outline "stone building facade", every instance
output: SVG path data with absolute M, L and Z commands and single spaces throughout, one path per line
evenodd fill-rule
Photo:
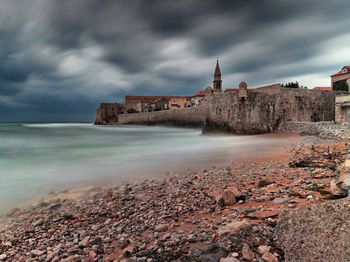
M 338 123 L 350 123 L 350 95 L 346 94 L 348 95 L 340 95 L 336 97 L 335 102 L 335 121 Z
M 344 66 L 340 71 L 336 73 L 331 76 L 331 81 L 333 90 L 349 91 L 350 83 L 350 66 Z

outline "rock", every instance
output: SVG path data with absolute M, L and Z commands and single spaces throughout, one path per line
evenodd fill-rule
M 101 237 L 96 237 L 92 239 L 90 243 L 92 245 L 98 245 L 102 244 L 103 241 Z
M 44 220 L 42 219 L 40 219 L 36 221 L 32 224 L 35 228 L 36 227 L 42 225 L 44 222 Z
M 63 219 L 66 220 L 73 220 L 75 218 L 74 215 L 69 213 L 65 213 L 64 215 L 63 213 Z
M 259 189 L 260 188 L 267 186 L 271 184 L 276 183 L 272 180 L 264 179 L 260 180 L 256 183 L 256 185 Z
M 210 194 L 210 195 L 216 202 L 219 206 L 228 206 L 232 205 L 236 203 L 236 199 L 234 195 L 235 192 L 231 193 L 230 191 L 216 188 Z
M 243 196 L 241 195 L 243 195 L 241 190 L 240 190 L 235 186 L 231 186 L 227 187 L 226 191 L 232 194 L 235 198 L 239 198 Z
M 278 258 L 271 253 L 270 252 L 266 252 L 266 254 L 265 252 L 261 258 L 263 261 L 268 262 L 277 262 L 279 261 Z
M 244 208 L 243 211 L 245 214 L 253 213 L 254 212 L 258 211 L 258 209 L 256 208 Z
M 348 190 L 346 190 L 341 187 L 341 183 L 338 183 L 334 180 L 332 180 L 330 186 L 330 190 L 332 195 L 339 197 L 344 197 L 348 196 Z
M 7 255 L 5 254 L 0 254 L 0 261 L 3 261 L 7 259 Z
M 48 253 L 46 257 L 46 261 L 51 261 L 58 255 L 56 253 L 52 252 L 53 253 Z
M 276 209 L 277 210 L 270 210 L 262 211 L 255 213 L 248 214 L 247 217 L 254 219 L 263 219 L 277 217 L 281 211 Z
M 226 258 L 222 258 L 221 257 L 220 262 L 240 262 L 237 258 L 231 257 L 227 257 Z
M 159 225 L 155 227 L 154 231 L 157 232 L 163 232 L 168 230 L 168 226 L 164 224 L 160 225 Z
M 52 204 L 47 208 L 51 210 L 56 210 L 60 208 L 62 205 L 61 203 L 53 203 L 55 204 Z
M 122 254 L 123 257 L 127 257 L 131 256 L 131 255 L 133 252 L 134 246 L 130 245 L 129 246 L 123 249 Z
M 280 204 L 287 202 L 292 198 L 275 198 L 273 201 L 273 203 Z
M 84 248 L 88 246 L 89 244 L 90 237 L 88 236 L 86 237 L 80 242 L 79 243 L 79 247 L 80 247 Z
M 309 200 L 313 199 L 314 197 L 312 195 L 308 195 L 307 198 Z
M 234 257 L 238 257 L 240 255 L 236 252 L 235 252 L 231 254 L 233 258 Z
M 232 222 L 223 227 L 219 228 L 217 232 L 219 236 L 225 235 L 226 234 L 232 234 L 240 230 L 245 227 L 250 226 L 250 223 L 246 220 L 241 220 L 243 221 L 238 221 Z
M 12 210 L 8 212 L 7 216 L 10 217 L 16 217 L 20 215 L 21 211 L 21 209 L 17 208 L 16 208 L 12 209 Z
M 36 250 L 32 250 L 30 253 L 35 256 L 40 256 L 46 253 L 44 252 L 46 251 Z
M 7 247 L 12 247 L 12 242 L 8 241 L 3 243 L 2 242 L 2 246 Z
M 97 256 L 96 252 L 92 250 L 90 250 L 88 254 L 91 259 L 94 260 Z
M 270 251 L 270 247 L 266 245 L 262 245 L 258 247 L 258 251 L 260 255 L 262 255 Z
M 255 258 L 255 254 L 254 253 L 250 248 L 248 244 L 244 243 L 243 242 L 242 254 L 243 258 L 249 261 L 251 261 Z

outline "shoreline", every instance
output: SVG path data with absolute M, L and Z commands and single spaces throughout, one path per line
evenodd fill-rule
M 158 180 L 146 180 L 136 183 L 98 188 L 85 188 L 85 193 L 71 191 L 49 198 L 35 206 L 20 210 L 15 210 L 2 231 L 7 235 L 0 237 L 0 251 L 3 250 L 5 258 L 14 261 L 29 258 L 38 261 L 100 261 L 167 261 L 174 260 L 181 261 L 241 261 L 249 261 L 258 258 L 271 262 L 284 261 L 285 254 L 273 240 L 274 230 L 280 214 L 285 211 L 322 202 L 329 201 L 323 194 L 329 192 L 330 180 L 335 177 L 335 172 L 327 169 L 294 168 L 289 167 L 291 143 L 290 148 L 252 159 L 244 159 L 197 171 L 193 171 L 178 176 L 170 175 Z M 313 144 L 332 143 L 315 137 L 302 137 L 298 143 Z M 22 241 L 29 238 L 36 239 L 30 246 Z M 315 190 L 320 184 L 324 184 L 321 191 Z
M 91 192 L 106 189 L 127 184 L 140 183 L 148 179 L 153 180 L 159 180 L 163 179 L 167 176 L 175 174 L 180 177 L 185 175 L 189 172 L 197 172 L 203 169 L 211 168 L 213 166 L 226 166 L 236 161 L 240 162 L 249 159 L 253 160 L 261 157 L 261 155 L 266 157 L 266 152 L 246 152 L 246 155 L 242 156 L 235 156 L 231 153 L 227 153 L 232 157 L 212 156 L 214 157 L 208 160 L 204 161 L 197 160 L 198 164 L 189 163 L 185 166 L 175 169 L 169 169 L 164 166 L 157 171 L 149 173 L 149 177 L 144 175 L 140 177 L 133 175 L 129 178 L 123 177 L 97 179 L 94 181 L 76 183 L 72 186 L 63 184 L 59 185 L 59 189 L 52 188 L 45 193 L 37 196 L 33 196 L 30 198 L 23 201 L 19 204 L 14 204 L 5 209 L 0 209 L 0 219 L 6 217 L 6 215 L 14 209 L 25 209 L 39 204 L 42 202 L 53 200 L 58 198 L 63 199 L 78 200 L 85 197 Z M 297 133 L 289 132 L 274 132 L 272 133 L 253 135 L 253 136 L 267 139 L 290 138 L 296 141 L 301 138 Z M 286 147 L 290 146 L 289 142 L 275 150 L 268 149 L 268 155 L 274 155 L 279 154 Z M 214 136 L 234 137 L 237 135 L 221 133 L 222 134 L 211 135 Z

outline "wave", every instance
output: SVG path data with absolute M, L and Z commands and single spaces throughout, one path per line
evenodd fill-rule
M 38 128 L 53 128 L 70 127 L 84 127 L 91 126 L 94 124 L 90 123 L 42 123 L 38 124 L 22 124 L 23 127 Z

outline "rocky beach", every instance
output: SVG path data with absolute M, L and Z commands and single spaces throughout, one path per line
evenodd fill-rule
M 345 237 L 350 228 L 345 226 L 337 228 L 347 216 L 337 216 L 337 212 L 330 213 L 327 221 L 337 222 L 337 226 L 321 223 L 324 209 L 329 210 L 333 205 L 350 206 L 347 200 L 339 200 L 348 194 L 333 185 L 339 176 L 339 167 L 344 161 L 347 155 L 347 146 L 342 139 L 337 139 L 330 131 L 328 136 L 303 136 L 297 144 L 278 154 L 233 162 L 220 167 L 214 167 L 184 174 L 168 174 L 163 180 L 146 180 L 140 183 L 91 189 L 80 198 L 66 197 L 70 193 L 60 194 L 53 194 L 38 204 L 22 209 L 13 209 L 0 224 L 0 261 L 174 261 L 220 261 L 224 262 L 251 261 L 275 262 L 280 261 L 326 261 L 321 259 L 319 248 L 333 261 L 342 261 L 334 249 L 318 242 L 325 242 L 329 239 L 336 241 L 339 229 Z M 302 243 L 304 238 L 310 242 Z M 346 250 L 341 248 L 340 253 Z

